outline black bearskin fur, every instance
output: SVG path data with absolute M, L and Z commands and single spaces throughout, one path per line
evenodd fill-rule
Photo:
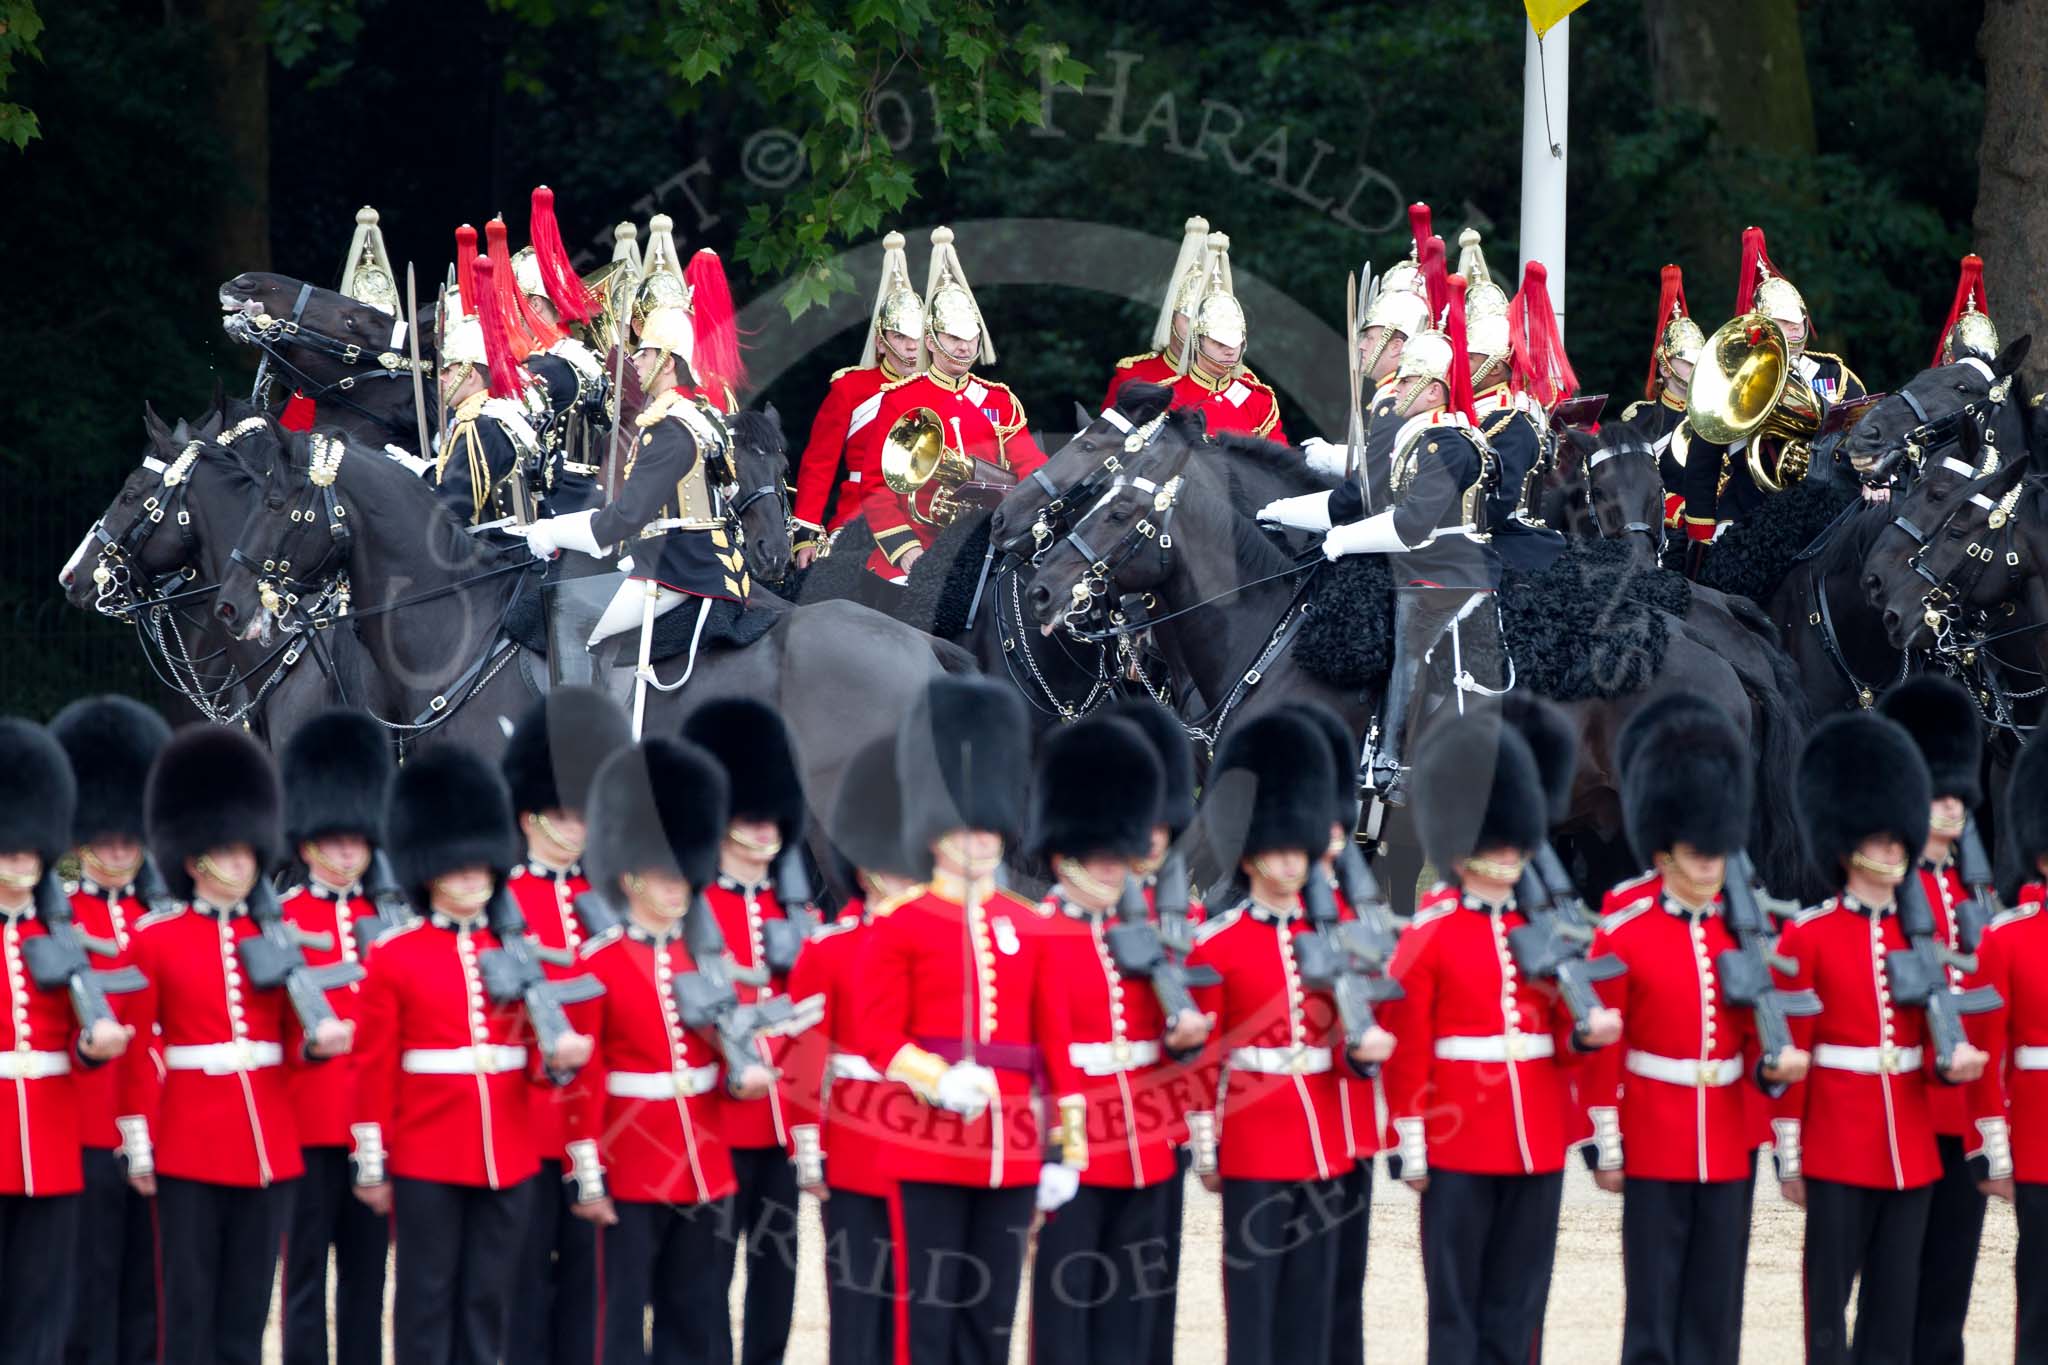
M 1982 803 L 1983 726 L 1974 700 L 1957 682 L 1938 674 L 1921 674 L 1903 681 L 1885 693 L 1878 704 L 1878 710 L 1900 724 L 1914 740 L 1927 763 L 1935 796 L 1956 796 L 1970 812 Z
M 1390 673 L 1393 651 L 1393 576 L 1385 555 L 1357 555 L 1339 559 L 1320 573 L 1309 612 L 1291 645 L 1291 655 L 1307 676 L 1349 693 L 1382 690 Z
M 0 853 L 34 852 L 47 870 L 70 845 L 77 789 L 66 752 L 45 727 L 18 717 L 0 718 L 0 770 L 9 778 L 0 799 Z
M 1424 853 L 1441 878 L 1455 881 L 1460 863 L 1477 851 L 1500 847 L 1531 851 L 1547 836 L 1547 803 L 1536 761 L 1518 730 L 1496 717 L 1448 717 L 1424 737 L 1415 766 L 1412 813 Z
M 1355 826 L 1359 812 L 1358 770 L 1362 752 L 1362 744 L 1339 715 L 1324 703 L 1304 699 L 1283 704 L 1278 710 L 1297 716 L 1309 724 L 1322 736 L 1331 756 L 1333 781 L 1332 796 L 1335 819 L 1348 828 Z
M 501 879 L 523 856 L 508 788 L 498 769 L 470 750 L 445 746 L 427 749 L 404 763 L 393 783 L 386 818 L 388 851 L 397 880 L 423 912 L 428 903 L 427 887 L 438 876 L 480 864 Z
M 942 677 L 931 682 L 897 733 L 898 776 L 903 796 L 903 853 L 919 876 L 929 875 L 932 845 L 951 830 L 976 830 L 998 833 L 1012 849 L 1021 839 L 1027 814 L 1027 791 L 1030 774 L 1029 727 L 1022 701 L 1010 687 L 977 676 Z
M 1853 482 L 1809 479 L 1786 491 L 1766 497 L 1760 507 L 1731 526 L 1711 548 L 1698 581 L 1703 585 L 1766 603 L 1808 548 L 1859 498 Z
M 1555 829 L 1569 816 L 1578 759 L 1578 729 L 1571 717 L 1558 707 L 1533 694 L 1518 688 L 1503 700 L 1503 719 L 1520 733 L 1536 763 L 1545 794 L 1548 826 Z
M 373 844 L 381 844 L 388 787 L 397 768 L 384 729 L 368 712 L 336 707 L 313 716 L 292 734 L 278 760 L 285 797 L 284 822 L 286 838 L 291 847 L 331 834 L 359 834 Z
M 1193 823 L 1195 812 L 1195 762 L 1191 739 L 1179 719 L 1163 705 L 1148 698 L 1126 698 L 1107 707 L 1107 714 L 1131 722 L 1147 736 L 1162 766 L 1164 792 L 1161 819 L 1175 840 Z
M 1205 787 L 1201 811 L 1210 845 L 1226 868 L 1268 852 L 1295 849 L 1318 855 L 1328 846 L 1330 827 L 1337 814 L 1330 803 L 1334 784 L 1329 744 L 1310 721 L 1277 710 L 1244 721 L 1225 732 Z
M 682 728 L 682 737 L 702 747 L 724 768 L 728 781 L 728 805 L 732 819 L 774 821 L 784 846 L 793 846 L 802 836 L 806 820 L 806 801 L 793 741 L 778 712 L 761 703 L 744 697 L 710 700 L 689 714 Z
M 1732 723 L 1732 719 L 1718 703 L 1694 693 L 1668 692 L 1648 700 L 1618 732 L 1610 756 L 1613 773 L 1618 782 L 1625 784 L 1643 746 L 1657 737 L 1658 731 L 1667 726 L 1701 726 L 1713 720 Z
M 277 771 L 269 754 L 243 730 L 221 726 L 193 725 L 177 731 L 158 753 L 145 787 L 144 816 L 147 844 L 170 891 L 181 900 L 192 895 L 192 883 L 184 863 L 218 847 L 239 843 L 250 845 L 261 868 L 270 868 L 282 853 L 281 792 Z
M 874 740 L 859 751 L 842 772 L 828 831 L 834 850 L 851 868 L 909 877 L 916 873 L 904 857 L 901 838 L 901 794 L 896 767 L 895 737 L 891 735 Z M 856 878 L 842 868 L 842 880 L 851 887 L 859 885 Z
M 600 689 L 582 686 L 557 687 L 535 701 L 517 723 L 500 761 L 515 812 L 580 811 L 585 807 L 590 780 L 606 756 L 631 741 L 631 726 L 619 704 Z
M 1796 782 L 1797 804 L 1814 872 L 1839 886 L 1843 863 L 1862 840 L 1876 834 L 1892 834 L 1904 843 L 1908 860 L 1917 860 L 1927 838 L 1932 788 L 1926 765 L 1910 735 L 1896 722 L 1872 712 L 1851 712 L 1831 716 L 1813 729 L 1799 758 Z
M 978 510 L 943 529 L 912 569 L 901 591 L 901 604 L 894 613 L 898 619 L 940 639 L 954 639 L 965 631 L 968 611 L 988 548 L 992 510 Z
M 1644 863 L 1682 841 L 1708 856 L 1735 852 L 1747 843 L 1750 831 L 1754 765 L 1742 736 L 1720 708 L 1711 703 L 1682 704 L 1686 694 L 1668 694 L 1658 701 L 1680 701 L 1676 706 L 1645 705 L 1625 725 L 1616 750 L 1650 755 L 1652 760 L 1621 769 L 1624 824 L 1631 847 Z
M 1137 858 L 1149 852 L 1153 827 L 1160 822 L 1164 776 L 1150 740 L 1132 723 L 1101 714 L 1051 731 L 1042 744 L 1032 793 L 1029 853 L 1047 859 L 1056 854 L 1081 859 L 1100 854 Z
M 79 845 L 110 837 L 141 838 L 144 832 L 143 795 L 150 764 L 171 735 L 170 727 L 156 711 L 127 697 L 109 695 L 73 701 L 51 721 L 51 732 L 65 750 L 77 779 L 78 799 L 73 821 L 72 844 Z
M 2048 731 L 2037 731 L 2021 750 L 2016 760 L 2008 783 L 2004 816 L 2008 833 L 2007 842 L 2019 866 L 2018 883 L 2043 879 L 2037 863 L 2048 851 Z
M 725 768 L 703 747 L 688 740 L 655 736 L 615 751 L 601 766 L 592 783 L 588 817 L 591 833 L 583 859 L 592 885 L 616 901 L 621 878 L 651 870 L 674 872 L 699 890 L 716 879 L 719 848 L 729 822 L 729 784 Z

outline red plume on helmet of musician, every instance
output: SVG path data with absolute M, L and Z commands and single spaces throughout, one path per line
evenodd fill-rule
M 1768 256 L 1764 232 L 1759 226 L 1745 227 L 1742 238 L 1742 255 L 1735 310 L 1737 316 L 1751 311 L 1757 289 L 1763 278 L 1780 274 Z
M 1973 253 L 1962 258 L 1957 285 L 1950 310 L 1939 332 L 1935 350 L 1929 368 L 1936 368 L 1944 364 L 1944 351 L 1947 347 L 1953 330 L 1966 311 L 1990 312 L 1983 276 L 1983 260 Z
M 489 258 L 473 258 L 474 281 L 479 295 L 478 312 L 488 370 L 489 391 L 492 397 L 507 399 L 518 397 L 522 389 L 521 375 L 512 337 L 512 328 L 503 306 L 498 300 L 497 267 Z
M 1511 382 L 1515 391 L 1526 395 L 1547 410 L 1574 396 L 1579 384 L 1565 351 L 1548 288 L 1546 266 L 1533 261 L 1526 264 L 1522 286 L 1509 305 L 1508 317 L 1511 352 Z
M 478 312 L 478 297 L 474 265 L 478 255 L 478 239 L 476 229 L 467 223 L 456 229 L 457 247 L 456 251 L 457 289 L 463 316 L 476 316 Z
M 588 323 L 595 314 L 589 294 L 576 272 L 564 245 L 555 212 L 553 191 L 545 184 L 532 191 L 529 234 L 544 289 L 560 320 L 566 323 Z
M 1658 366 L 1658 353 L 1664 343 L 1665 330 L 1675 316 L 1690 316 L 1690 311 L 1685 299 L 1682 269 L 1674 264 L 1668 264 L 1662 268 L 1660 299 L 1644 393 L 1646 401 L 1656 401 L 1662 389 Z
M 535 351 L 544 351 L 561 340 L 561 332 L 545 320 L 531 305 L 523 291 L 519 289 L 509 250 L 507 225 L 501 216 L 487 222 L 488 257 L 494 267 L 496 302 L 505 319 L 515 358 L 522 363 Z
M 1419 261 L 1426 244 L 1433 234 L 1432 229 L 1432 212 L 1428 204 L 1420 202 L 1409 205 L 1408 212 L 1415 252 Z
M 1451 346 L 1451 360 L 1447 375 L 1448 409 L 1475 425 L 1477 421 L 1467 345 L 1467 332 L 1465 312 L 1466 279 L 1461 273 L 1445 280 L 1448 302 L 1444 329 Z M 1439 270 L 1441 272 L 1442 250 L 1441 238 L 1432 238 Z
M 705 247 L 693 254 L 685 270 L 685 281 L 691 291 L 695 351 L 688 362 L 703 387 L 716 395 L 728 390 L 736 396 L 745 389 L 747 381 L 739 343 L 735 305 L 724 267 L 717 253 Z

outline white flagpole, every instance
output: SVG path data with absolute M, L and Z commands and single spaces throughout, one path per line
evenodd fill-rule
M 1547 267 L 1553 306 L 1562 335 L 1566 320 L 1566 187 L 1568 160 L 1569 17 L 1559 21 L 1540 42 L 1525 16 L 1525 59 L 1521 242 L 1522 262 L 1540 261 Z

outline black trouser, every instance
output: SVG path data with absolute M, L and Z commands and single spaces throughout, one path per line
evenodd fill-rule
M 157 1268 L 153 1202 L 135 1193 L 127 1183 L 125 1162 L 111 1149 L 86 1148 L 82 1152 L 84 1183 L 79 1216 L 77 1283 L 91 1290 L 75 1294 L 70 1334 L 64 1357 L 70 1365 L 142 1365 L 157 1358 Z
M 55 1365 L 62 1357 L 74 1290 L 86 1296 L 96 1296 L 97 1286 L 75 1284 L 73 1275 L 81 1198 L 73 1194 L 53 1196 L 0 1195 L 0 1358 L 12 1365 Z
M 1919 1259 L 1933 1187 L 1901 1191 L 1863 1187 L 1810 1178 L 1805 1180 L 1807 1216 L 1803 1257 L 1807 1353 L 1809 1365 L 1825 1365 L 1829 1362 L 1910 1362 Z M 1853 1349 L 1844 1321 L 1852 1286 L 1861 1274 Z
M 1432 1169 L 1420 1202 L 1421 1249 L 1428 1302 L 1428 1358 L 1432 1365 L 1463 1365 L 1467 1362 L 1514 1365 L 1540 1358 L 1543 1323 L 1553 1265 L 1562 1187 L 1562 1172 L 1532 1175 L 1490 1175 Z
M 615 1201 L 617 1224 L 603 1230 L 599 1244 L 604 1277 L 603 1310 L 599 1317 L 604 1365 L 640 1365 L 649 1361 L 667 1365 L 730 1365 L 734 1358 L 727 1287 L 733 1258 L 731 1237 L 732 1199 L 694 1205 Z M 655 1314 L 655 1351 L 646 1348 L 646 1320 L 650 1304 Z
M 742 1365 L 778 1365 L 786 1350 L 793 1314 L 797 1272 L 798 1190 L 794 1167 L 783 1148 L 733 1148 L 730 1153 L 738 1185 L 732 1214 L 734 1234 L 744 1238 L 746 1278 L 739 1360 Z
M 1333 1233 L 1335 1241 L 1333 1253 L 1335 1302 L 1331 1322 L 1330 1359 L 1334 1365 L 1363 1365 L 1365 1358 L 1363 1308 L 1372 1189 L 1373 1163 L 1369 1160 L 1355 1162 L 1340 1180 L 1344 1207 Z
M 1717 1365 L 1738 1359 L 1741 1331 L 1741 1285 L 1746 1267 L 1744 1230 L 1751 1219 L 1751 1184 L 1747 1178 L 1718 1182 L 1656 1180 L 1631 1176 L 1625 1182 L 1622 1233 L 1626 1302 L 1622 1350 L 1623 1365 Z
M 543 1159 L 529 1207 L 529 1223 L 524 1234 L 506 1346 L 506 1365 L 589 1365 L 596 1357 L 597 1263 L 595 1225 L 573 1215 L 573 1187 L 563 1179 L 563 1163 Z
M 2016 1365 L 2048 1365 L 2048 1184 L 2022 1182 L 2015 1185 L 2014 1204 L 2018 1235 L 2014 1269 L 2017 1289 Z
M 393 1337 L 396 1365 L 498 1365 L 503 1351 L 519 1253 L 532 1193 L 532 1181 L 502 1190 L 404 1178 L 393 1180 L 396 1283 Z
M 829 1356 L 831 1365 L 861 1365 L 892 1360 L 894 1336 L 894 1241 L 887 1198 L 834 1188 L 820 1207 L 826 1242 L 825 1256 L 829 1327 Z
M 163 1360 L 166 1365 L 259 1365 L 283 1233 L 289 1218 L 295 1182 L 280 1182 L 267 1188 L 228 1186 L 159 1175 L 158 1191 L 163 1293 Z
M 309 1147 L 302 1149 L 306 1170 L 298 1183 L 284 1246 L 283 1359 L 286 1365 L 325 1365 L 329 1362 L 327 1272 L 332 1247 L 336 1286 L 334 1299 L 335 1359 L 342 1365 L 379 1365 L 382 1359 L 383 1299 L 389 1236 L 389 1221 L 371 1210 L 353 1195 L 353 1170 L 345 1147 Z
M 1152 1307 L 1164 1269 L 1164 1211 L 1169 1197 L 1180 1193 L 1177 1178 L 1146 1188 L 1081 1187 L 1073 1200 L 1049 1216 L 1038 1231 L 1033 1277 L 1031 1357 L 1044 1365 L 1087 1365 L 1091 1360 L 1113 1365 L 1148 1361 L 1156 1318 Z
M 1937 1137 L 1943 1172 L 1933 1188 L 1919 1266 L 1912 1357 L 1916 1365 L 1961 1365 L 1964 1359 L 1963 1335 L 1986 1210 L 1986 1198 L 1979 1190 L 1964 1151 L 1963 1137 L 1942 1135 Z
M 1023 1263 L 1035 1198 L 1034 1187 L 996 1189 L 905 1180 L 899 1194 L 906 1261 L 911 1365 L 997 1365 L 1008 1360 Z
M 1344 1202 L 1340 1181 L 1276 1181 L 1224 1179 L 1221 1198 L 1227 1365 L 1293 1365 L 1325 1359 L 1330 1351 L 1330 1303 L 1334 1281 L 1334 1241 Z
M 1161 1234 L 1165 1244 L 1165 1256 L 1158 1292 L 1151 1297 L 1153 1320 L 1148 1365 L 1172 1365 L 1177 1314 L 1177 1289 L 1181 1260 L 1184 1219 L 1185 1179 L 1193 1158 L 1186 1148 L 1176 1148 L 1176 1174 L 1169 1180 L 1170 1189 L 1165 1198 Z

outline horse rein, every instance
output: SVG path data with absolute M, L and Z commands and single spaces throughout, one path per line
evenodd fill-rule
M 295 389 L 316 404 L 331 399 L 392 432 L 402 431 L 399 423 L 373 411 L 347 396 L 361 380 L 402 379 L 410 385 L 414 365 L 410 357 L 400 353 L 407 325 L 404 319 L 395 319 L 390 345 L 380 350 L 307 328 L 302 319 L 314 286 L 302 282 L 290 319 L 274 319 L 266 313 L 229 319 L 240 336 L 263 354 L 251 400 L 258 401 L 273 362 L 293 380 Z M 365 355 L 373 354 L 378 367 L 320 384 L 285 356 L 294 347 L 331 358 L 352 369 L 363 364 Z M 415 434 L 411 423 L 404 423 L 402 434 Z M 425 361 L 419 362 L 422 373 L 430 373 Z
M 1642 521 L 1632 521 L 1622 525 L 1615 536 L 1608 535 L 1593 504 L 1593 471 L 1609 460 L 1624 454 L 1641 454 L 1650 460 L 1653 469 L 1657 467 L 1657 453 L 1649 443 L 1636 439 L 1630 439 L 1611 447 L 1604 447 L 1588 458 L 1586 465 L 1585 501 L 1596 531 L 1601 539 L 1624 539 L 1630 535 L 1641 534 L 1650 542 L 1654 559 L 1661 562 L 1667 543 L 1667 529 L 1661 517 L 1654 526 Z

